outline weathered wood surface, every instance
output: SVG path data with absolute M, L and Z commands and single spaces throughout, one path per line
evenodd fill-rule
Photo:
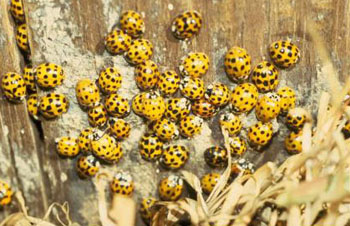
M 116 23 L 122 10 L 133 9 L 145 15 L 146 31 L 144 37 L 152 41 L 155 47 L 153 59 L 158 63 L 161 69 L 167 68 L 174 69 L 182 56 L 191 51 L 203 51 L 211 57 L 211 68 L 204 78 L 206 84 L 216 81 L 221 81 L 233 87 L 233 83 L 228 80 L 223 70 L 223 56 L 230 46 L 237 45 L 246 48 L 251 55 L 253 65 L 264 59 L 268 59 L 267 47 L 274 40 L 291 38 L 302 50 L 301 62 L 290 71 L 281 71 L 281 83 L 289 85 L 297 89 L 301 105 L 308 105 L 310 109 L 314 108 L 320 89 L 324 87 L 317 72 L 318 65 L 313 44 L 306 33 L 306 16 L 310 14 L 321 27 L 334 61 L 342 77 L 348 76 L 350 51 L 349 41 L 350 23 L 350 4 L 348 0 L 273 0 L 269 1 L 257 0 L 236 1 L 232 0 L 193 0 L 189 1 L 149 0 L 126 1 L 122 0 L 73 0 L 69 1 L 55 0 L 24 0 L 31 40 L 33 65 L 48 61 L 61 64 L 66 71 L 67 79 L 56 91 L 67 94 L 72 104 L 69 113 L 59 119 L 51 121 L 42 121 L 44 139 L 40 139 L 35 127 L 27 116 L 24 104 L 15 105 L 9 104 L 5 99 L 0 100 L 0 178 L 11 182 L 14 188 L 23 191 L 31 215 L 41 216 L 51 202 L 69 201 L 72 219 L 82 225 L 97 224 L 96 193 L 90 180 L 79 180 L 74 171 L 74 160 L 61 159 L 55 154 L 53 139 L 61 135 L 75 135 L 87 125 L 87 116 L 76 104 L 74 90 L 75 82 L 81 78 L 95 78 L 103 66 L 115 65 L 123 71 L 124 83 L 120 93 L 130 98 L 138 92 L 132 80 L 134 70 L 120 56 L 113 57 L 106 53 L 103 46 L 103 38 Z M 166 172 L 156 173 L 158 166 L 142 161 L 137 152 L 137 141 L 130 139 L 124 143 L 125 157 L 117 167 L 131 172 L 136 182 L 136 196 L 155 194 L 155 189 L 159 178 L 165 176 Z M 14 40 L 13 22 L 9 15 L 6 1 L 0 1 L 0 72 L 15 71 L 20 72 L 22 61 Z M 174 39 L 169 30 L 171 20 L 180 12 L 194 8 L 203 14 L 204 22 L 200 35 L 187 44 Z M 185 167 L 200 175 L 209 170 L 203 163 L 202 153 L 205 146 L 198 144 L 204 139 L 209 143 L 220 144 L 222 139 L 215 119 L 207 123 L 212 130 L 193 142 L 185 141 L 191 150 L 191 162 Z M 258 165 L 269 160 L 280 162 L 285 158 L 286 154 L 282 147 L 283 137 L 279 136 L 265 153 L 249 152 L 246 156 Z M 132 122 L 135 129 L 132 135 L 136 137 L 141 136 L 145 126 L 138 117 L 132 115 L 127 119 Z M 0 220 L 15 208 L 11 207 L 0 213 Z M 282 127 L 282 134 L 286 131 Z

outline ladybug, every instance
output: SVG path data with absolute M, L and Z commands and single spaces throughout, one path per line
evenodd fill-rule
M 29 96 L 27 100 L 27 108 L 29 115 L 35 119 L 36 120 L 38 120 L 39 104 L 38 94 L 34 93 Z
M 209 174 L 205 174 L 201 179 L 200 184 L 201 182 L 201 187 L 203 192 L 209 195 L 211 193 L 218 182 L 220 178 L 220 174 L 216 173 L 207 173 Z
M 163 149 L 163 152 L 160 161 L 163 166 L 168 169 L 178 169 L 184 166 L 187 161 L 189 157 L 189 152 L 187 148 L 185 146 L 181 145 L 169 145 L 169 146 Z
M 165 102 L 163 98 L 156 92 L 150 92 L 145 95 L 145 97 L 142 110 L 142 115 L 147 119 L 151 121 L 155 121 L 160 119 L 163 115 L 165 111 Z
M 126 172 L 120 171 L 114 175 L 113 179 L 110 184 L 111 191 L 114 193 L 125 196 L 131 196 L 134 190 L 134 183 L 132 178 L 130 174 Z
M 152 211 L 152 207 L 157 203 L 157 199 L 156 199 L 152 197 L 146 197 L 148 198 L 143 198 L 141 202 L 140 209 L 140 213 L 141 217 L 146 224 L 149 224 L 152 218 L 153 218 L 154 212 Z
M 26 86 L 27 90 L 33 91 L 34 92 L 36 91 L 35 76 L 34 70 L 32 66 L 28 65 L 24 67 L 23 72 L 23 76 L 24 82 Z
M 231 95 L 231 106 L 234 111 L 238 113 L 245 113 L 251 111 L 255 106 L 257 102 L 258 96 L 258 91 L 255 85 L 254 85 L 250 83 L 245 83 L 238 85 L 233 91 Z
M 65 79 L 65 75 L 63 70 L 61 66 L 51 63 L 43 63 L 36 68 L 35 71 L 36 80 L 38 85 L 43 88 L 54 88 L 62 84 L 63 80 Z
M 350 137 L 350 121 L 346 121 L 345 125 L 344 126 L 341 131 L 342 131 L 343 134 L 346 140 L 347 139 Z
M 27 25 L 26 24 L 22 24 L 17 27 L 16 40 L 18 46 L 20 50 L 22 50 L 24 52 L 28 52 L 29 50 L 28 33 L 27 29 Z
M 98 88 L 95 83 L 88 79 L 82 79 L 77 82 L 76 89 L 76 96 L 78 101 L 81 106 L 90 108 L 98 105 L 100 101 L 100 94 Z
M 112 137 L 106 133 L 101 132 L 103 131 L 98 131 L 93 134 L 93 137 L 91 141 L 91 149 L 93 154 L 99 158 L 107 162 L 112 163 L 116 163 L 121 159 L 123 155 L 123 151 L 121 147 L 121 144 L 118 142 Z
M 279 96 L 275 93 L 267 93 L 259 98 L 257 103 L 256 105 L 255 112 L 258 120 L 265 122 L 271 121 L 273 119 L 277 118 L 280 112 L 280 100 Z
M 149 40 L 143 39 L 136 39 L 138 40 L 133 40 L 127 52 L 125 52 L 125 57 L 128 62 L 135 65 L 139 64 L 146 60 L 149 60 L 153 54 L 153 45 Z
M 94 132 L 95 132 L 93 128 L 89 127 L 84 129 L 80 132 L 80 133 L 77 140 L 78 145 L 81 152 L 86 153 L 90 153 L 91 147 L 91 141 L 93 137 Z
M 260 121 L 250 127 L 248 131 L 248 136 L 249 140 L 252 145 L 263 146 L 267 145 L 272 138 L 273 132 L 272 124 L 268 122 L 269 123 L 264 123 Z
M 255 168 L 254 164 L 247 160 L 247 159 L 242 158 L 240 159 L 234 160 L 231 165 L 231 176 L 237 175 L 241 173 L 244 175 L 249 175 L 254 173 L 255 172 Z
M 48 93 L 40 99 L 39 106 L 39 110 L 42 115 L 46 118 L 48 119 L 52 119 L 61 116 L 62 114 L 67 112 L 69 107 L 69 103 L 67 98 L 66 96 L 62 94 L 52 93 Z
M 104 104 L 107 111 L 110 115 L 114 117 L 123 118 L 129 115 L 130 111 L 130 105 L 128 100 L 122 96 L 118 94 L 110 94 L 105 100 Z
M 296 98 L 295 91 L 291 88 L 286 86 L 278 89 L 277 94 L 280 98 L 280 103 L 281 113 L 285 114 L 287 113 L 289 109 L 291 109 L 295 107 Z
M 226 130 L 230 136 L 235 136 L 241 131 L 242 127 L 242 123 L 239 117 L 235 115 L 232 113 L 226 113 L 222 115 L 221 116 L 219 121 L 221 128 Z
M 201 99 L 204 95 L 205 90 L 204 87 L 204 81 L 199 78 L 195 78 L 185 77 L 180 83 L 180 90 L 182 95 L 191 100 L 196 100 Z
M 209 68 L 209 58 L 205 53 L 201 52 L 190 52 L 189 54 L 184 57 L 181 58 L 181 63 L 180 61 L 179 69 L 180 73 L 184 76 L 189 76 L 193 78 L 197 78 L 201 77 L 206 74 Z
M 159 76 L 159 72 L 158 67 L 154 62 L 150 60 L 146 60 L 136 66 L 135 71 L 135 80 L 138 87 L 142 90 L 148 90 L 152 88 L 157 84 Z
M 306 122 L 310 121 L 311 117 L 307 111 L 305 109 L 301 108 L 293 108 L 288 111 L 286 118 L 286 125 L 290 128 L 294 130 L 301 130 Z
M 9 204 L 11 201 L 12 200 L 13 192 L 9 185 L 6 183 L 2 181 L 0 181 L 0 206 L 2 207 Z
M 217 113 L 219 109 L 210 103 L 205 99 L 201 98 L 203 99 L 196 100 L 192 103 L 192 107 L 191 107 L 193 114 L 203 118 L 206 119 L 214 117 Z
M 214 146 L 209 148 L 204 151 L 204 157 L 205 161 L 209 166 L 214 167 L 220 168 L 226 166 L 228 159 L 228 157 L 226 149 L 220 146 Z
M 161 199 L 165 201 L 175 201 L 179 199 L 183 191 L 183 181 L 179 176 L 173 175 L 171 175 L 161 180 L 158 188 L 158 192 Z
M 229 78 L 233 80 L 233 81 L 240 82 L 247 80 L 249 77 L 251 69 L 251 58 L 250 56 L 245 49 L 238 47 L 235 46 L 228 50 L 226 54 L 224 61 L 224 65 L 225 71 Z
M 172 122 L 168 119 L 167 118 L 163 118 L 161 119 L 156 121 L 153 126 L 153 129 L 155 133 L 161 140 L 165 141 L 169 141 L 173 139 L 175 139 L 179 136 L 179 132 L 174 122 Z
M 143 159 L 150 161 L 152 161 L 156 160 L 161 156 L 162 152 L 163 143 L 162 142 L 158 137 L 152 134 L 146 134 L 142 136 L 140 141 L 139 142 L 139 147 L 140 153 Z
M 191 101 L 185 98 L 171 98 L 170 100 L 169 98 L 166 104 L 165 116 L 171 120 L 176 122 L 182 119 L 190 114 L 191 108 Z
M 167 70 L 161 74 L 160 75 L 158 80 L 157 87 L 161 94 L 165 96 L 168 96 L 173 94 L 176 93 L 179 88 L 180 82 L 180 77 L 175 71 L 171 70 Z
M 101 71 L 98 80 L 97 78 L 97 83 L 103 93 L 107 94 L 116 93 L 119 88 L 121 87 L 122 81 L 122 76 L 116 67 L 108 67 Z
M 256 66 L 253 70 L 252 75 L 252 81 L 254 85 L 258 88 L 259 92 L 264 92 L 262 93 L 273 91 L 277 86 L 279 82 L 278 78 L 279 74 L 278 70 L 277 69 L 274 65 L 267 61 L 263 61 L 257 65 Z
M 105 45 L 108 52 L 112 54 L 120 54 L 128 50 L 128 49 L 131 44 L 131 37 L 123 31 L 119 29 L 115 29 L 112 31 L 106 36 L 105 41 Z
M 212 104 L 217 107 L 222 107 L 226 105 L 230 100 L 230 91 L 228 87 L 225 84 L 218 82 L 208 86 L 205 92 L 204 96 L 206 100 Z
M 228 141 L 229 141 L 230 150 L 231 154 L 231 156 L 241 156 L 246 152 L 247 148 L 246 143 L 242 138 L 238 137 L 230 137 Z
M 81 178 L 84 178 L 93 177 L 97 174 L 98 170 L 99 172 L 100 164 L 97 158 L 96 158 L 92 155 L 86 155 L 88 156 L 83 155 L 81 156 L 80 156 L 77 162 L 76 167 L 78 174 Z
M 11 0 L 10 5 L 10 11 L 15 20 L 20 24 L 25 22 L 25 17 L 23 5 L 22 0 Z
M 189 115 L 182 119 L 181 119 L 179 127 L 180 133 L 183 136 L 189 138 L 191 138 L 198 134 L 200 134 L 202 129 L 203 119 L 197 116 L 191 115 Z
M 110 133 L 116 138 L 121 140 L 129 137 L 131 129 L 131 125 L 123 119 L 111 118 L 109 121 L 109 123 Z
M 171 26 L 171 30 L 175 37 L 182 40 L 185 39 L 191 39 L 193 36 L 198 35 L 202 26 L 202 17 L 200 13 L 196 11 L 192 10 L 190 11 L 186 11 L 183 13 L 177 16 L 173 21 Z
M 69 157 L 74 157 L 78 155 L 80 151 L 78 143 L 76 138 L 65 136 L 63 136 L 63 137 L 55 139 L 56 148 L 58 153 L 60 156 Z
M 12 72 L 8 72 L 2 77 L 1 86 L 4 94 L 7 99 L 14 102 L 18 102 L 22 101 L 25 97 L 26 93 L 26 88 L 24 80 L 19 74 Z
M 122 30 L 126 33 L 134 38 L 137 38 L 141 36 L 145 31 L 145 24 L 140 14 L 132 10 L 128 10 L 123 12 L 120 18 L 120 25 Z
M 106 108 L 101 104 L 89 109 L 88 114 L 88 118 L 89 124 L 93 127 L 101 127 L 105 125 L 108 119 L 107 112 Z
M 302 130 L 301 130 L 297 132 L 292 131 L 285 139 L 285 147 L 288 153 L 291 154 L 297 154 L 302 152 Z
M 273 62 L 278 66 L 282 68 L 290 68 L 296 64 L 299 60 L 300 56 L 300 52 L 298 47 L 289 41 L 285 41 L 280 40 L 282 41 L 277 41 L 271 44 L 269 48 L 269 50 L 270 56 Z
M 138 94 L 134 96 L 134 97 L 132 101 L 132 109 L 136 115 L 143 116 L 143 104 L 147 94 L 147 92 L 142 92 Z

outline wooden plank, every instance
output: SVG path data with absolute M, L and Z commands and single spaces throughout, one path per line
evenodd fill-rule
M 280 72 L 281 82 L 297 89 L 301 105 L 309 105 L 310 109 L 314 109 L 316 97 L 324 86 L 317 71 L 318 63 L 313 51 L 314 47 L 306 33 L 306 15 L 314 13 L 315 20 L 322 25 L 323 31 L 332 51 L 334 61 L 341 70 L 341 75 L 344 79 L 349 68 L 349 44 L 350 8 L 348 0 L 336 0 L 312 1 L 312 7 L 303 0 L 274 0 L 270 1 L 258 0 L 237 1 L 229 0 L 211 0 L 175 1 L 165 0 L 147 1 L 99 0 L 73 1 L 51 0 L 25 0 L 28 24 L 31 31 L 32 59 L 35 66 L 43 62 L 53 62 L 63 66 L 68 77 L 63 85 L 55 90 L 67 95 L 71 103 L 70 111 L 60 119 L 42 122 L 44 130 L 44 150 L 37 145 L 31 147 L 39 152 L 38 161 L 33 163 L 41 166 L 35 170 L 42 173 L 46 201 L 34 209 L 35 213 L 40 212 L 47 203 L 68 201 L 71 207 L 73 220 L 85 225 L 98 223 L 95 192 L 90 180 L 78 180 L 74 170 L 74 160 L 60 159 L 54 151 L 54 138 L 63 135 L 75 135 L 88 124 L 86 114 L 78 106 L 75 98 L 74 85 L 81 78 L 95 79 L 99 71 L 106 65 L 119 67 L 125 77 L 120 93 L 130 99 L 138 92 L 133 80 L 133 68 L 127 64 L 121 56 L 112 57 L 104 51 L 103 38 L 117 21 L 122 10 L 133 9 L 145 15 L 146 31 L 144 37 L 152 41 L 155 47 L 154 59 L 163 71 L 165 68 L 176 69 L 180 58 L 190 51 L 201 51 L 207 53 L 211 60 L 211 67 L 204 79 L 207 84 L 216 81 L 224 82 L 232 88 L 236 85 L 227 79 L 223 66 L 223 59 L 226 51 L 232 46 L 237 45 L 246 48 L 252 57 L 253 66 L 263 59 L 269 59 L 267 51 L 268 45 L 275 40 L 290 38 L 301 48 L 302 56 L 301 63 L 291 70 Z M 158 179 L 169 173 L 161 169 L 158 174 L 159 166 L 141 160 L 137 148 L 137 138 L 141 136 L 146 127 L 137 116 L 132 114 L 126 119 L 134 124 L 131 138 L 124 142 L 125 156 L 117 167 L 131 172 L 136 182 L 136 197 L 155 194 Z M 193 142 L 185 140 L 177 141 L 188 145 L 191 150 L 191 158 L 185 169 L 191 170 L 200 176 L 209 169 L 205 167 L 202 154 L 206 146 L 223 143 L 216 120 L 207 121 L 204 134 Z M 170 33 L 169 27 L 173 18 L 178 14 L 189 9 L 196 9 L 203 15 L 204 23 L 200 35 L 188 43 L 176 40 Z M 259 166 L 269 160 L 280 162 L 287 156 L 281 147 L 287 131 L 282 125 L 280 135 L 274 141 L 268 150 L 262 154 L 250 150 L 246 156 Z M 11 136 L 19 136 L 20 126 L 12 123 Z M 26 169 L 17 165 L 16 170 L 13 166 L 8 167 L 9 172 Z M 27 181 L 20 174 L 17 180 Z M 12 114 L 12 111 L 4 111 L 3 115 Z M 7 158 L 12 157 L 9 149 L 7 153 Z M 204 138 L 208 143 L 200 146 Z M 31 204 L 35 198 L 27 197 Z M 11 106 L 11 108 L 21 108 L 21 105 Z M 255 120 L 252 113 L 249 122 Z
M 42 150 L 40 146 L 39 136 L 34 125 L 31 121 L 27 113 L 25 102 L 18 104 L 14 104 L 7 101 L 3 96 L 2 91 L 0 91 L 1 98 L 0 99 L 0 179 L 9 182 L 15 191 L 21 190 L 28 205 L 33 207 L 29 212 L 34 215 L 42 214 L 46 206 L 46 191 L 42 184 L 41 171 L 41 167 L 39 155 Z M 15 43 L 15 33 L 14 24 L 8 12 L 7 1 L 1 1 L 0 4 L 0 69 L 1 76 L 7 72 L 13 71 L 21 74 L 20 66 L 24 63 L 22 59 Z M 0 211 L 0 220 L 9 213 Z M 13 204 L 10 208 L 14 211 L 17 207 Z

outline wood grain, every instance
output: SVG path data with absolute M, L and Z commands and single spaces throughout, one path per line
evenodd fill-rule
M 117 24 L 120 12 L 129 9 L 135 10 L 145 15 L 146 31 L 144 37 L 152 41 L 155 47 L 153 60 L 158 64 L 161 70 L 176 68 L 180 58 L 190 51 L 199 51 L 207 53 L 211 60 L 211 68 L 204 78 L 206 84 L 216 81 L 224 82 L 232 88 L 234 84 L 228 80 L 223 67 L 223 60 L 226 50 L 235 45 L 246 48 L 252 57 L 253 66 L 265 59 L 269 60 L 267 49 L 271 42 L 281 39 L 290 39 L 300 47 L 302 54 L 300 63 L 294 69 L 280 71 L 280 77 L 284 84 L 294 87 L 298 91 L 299 105 L 307 105 L 311 109 L 315 108 L 315 101 L 321 89 L 328 87 L 320 82 L 319 67 L 313 44 L 306 33 L 306 16 L 310 15 L 321 26 L 323 35 L 326 40 L 335 65 L 339 70 L 339 74 L 343 79 L 348 76 L 350 51 L 349 37 L 350 29 L 350 0 L 314 0 L 310 1 L 298 0 L 248 0 L 244 1 L 224 0 L 159 0 L 151 1 L 137 0 L 133 1 L 117 0 L 74 0 L 70 1 L 52 0 L 24 0 L 31 37 L 32 59 L 34 66 L 47 61 L 61 64 L 68 74 L 64 86 L 54 90 L 68 95 L 73 105 L 77 103 L 72 92 L 75 82 L 82 77 L 94 78 L 104 65 L 112 64 L 116 61 L 120 62 L 119 58 L 110 56 L 104 51 L 103 38 L 113 26 Z M 78 108 L 73 106 L 69 114 L 60 119 L 42 122 L 44 139 L 40 140 L 38 133 L 27 115 L 24 104 L 13 105 L 1 98 L 0 103 L 0 166 L 1 179 L 11 182 L 16 189 L 23 190 L 30 214 L 40 216 L 50 203 L 68 201 L 71 207 L 72 219 L 83 225 L 98 224 L 95 193 L 92 183 L 88 180 L 79 180 L 74 171 L 75 160 L 59 158 L 54 151 L 54 138 L 61 135 L 74 134 L 87 125 L 85 113 Z M 5 1 L 1 1 L 0 26 L 0 73 L 12 70 L 19 72 L 23 63 L 14 41 L 13 23 L 8 13 L 8 8 Z M 171 35 L 169 29 L 172 19 L 178 14 L 189 9 L 195 9 L 203 15 L 204 22 L 200 35 L 187 44 L 177 40 Z M 135 173 L 139 170 L 147 172 L 153 187 L 164 173 L 156 174 L 156 166 L 142 162 L 137 155 L 137 143 L 127 150 L 126 159 L 120 164 Z M 281 162 L 286 156 L 283 146 L 283 136 L 279 136 L 263 154 L 251 151 L 245 156 L 259 166 L 267 161 Z M 213 132 L 209 141 L 218 144 L 223 142 L 217 123 L 217 118 L 207 122 Z M 203 164 L 203 160 L 191 159 L 191 165 L 185 167 L 199 174 L 209 170 Z M 86 122 L 75 125 L 72 115 L 79 121 Z M 281 127 L 281 134 L 286 134 L 286 128 Z M 134 127 L 142 129 L 141 124 L 136 123 Z M 136 191 L 137 196 L 146 192 Z M 65 122 L 73 122 L 66 128 Z M 0 215 L 6 215 L 9 211 L 4 211 Z M 148 193 L 154 194 L 155 190 Z

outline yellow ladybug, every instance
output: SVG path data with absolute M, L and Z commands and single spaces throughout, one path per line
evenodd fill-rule
M 111 118 L 109 120 L 109 125 L 110 133 L 116 138 L 121 140 L 129 137 L 131 129 L 131 125 L 123 119 Z
M 255 168 L 254 164 L 253 164 L 249 161 L 246 159 L 242 158 L 240 159 L 234 160 L 231 165 L 231 176 L 233 176 L 237 175 L 241 173 L 244 175 L 249 175 L 254 173 L 255 172 Z
M 228 155 L 226 149 L 220 146 L 214 146 L 205 150 L 204 155 L 205 162 L 210 166 L 219 168 L 223 167 L 228 164 L 227 163 L 228 159 Z
M 275 93 L 267 93 L 259 98 L 256 105 L 255 112 L 258 119 L 259 120 L 263 122 L 268 122 L 272 120 L 273 119 L 277 118 L 280 112 L 280 100 L 279 96 Z
M 1 83 L 1 87 L 6 98 L 11 101 L 16 102 L 18 102 L 22 101 L 25 97 L 26 93 L 26 88 L 25 83 L 23 79 L 19 74 L 12 72 L 7 72 L 2 78 Z
M 11 0 L 10 5 L 10 11 L 12 15 L 19 25 L 20 24 L 25 22 L 25 17 L 23 5 L 22 0 Z
M 346 121 L 346 122 L 343 128 L 342 127 L 342 132 L 346 140 L 347 139 L 350 137 L 350 121 Z
M 238 47 L 235 46 L 228 50 L 225 57 L 224 64 L 224 65 L 226 73 L 230 79 L 237 82 L 241 82 L 247 80 L 249 77 L 251 69 L 251 58 L 250 56 L 245 49 Z
M 172 122 L 168 119 L 167 118 L 163 118 L 161 119 L 156 121 L 153 126 L 153 129 L 155 133 L 161 140 L 165 141 L 169 141 L 173 139 L 175 139 L 179 136 L 179 132 L 174 122 Z
M 242 123 L 239 117 L 235 115 L 232 113 L 226 113 L 222 115 L 221 116 L 219 122 L 222 129 L 226 130 L 230 136 L 235 136 L 241 131 L 242 127 Z
M 161 180 L 158 188 L 158 192 L 161 199 L 165 201 L 175 201 L 179 199 L 183 191 L 183 181 L 179 176 L 173 175 L 171 175 Z
M 111 183 L 110 182 L 110 187 L 113 193 L 125 196 L 131 196 L 134 190 L 134 183 L 130 174 L 122 171 L 120 171 L 115 174 L 113 179 Z
M 17 27 L 16 40 L 18 46 L 20 50 L 22 50 L 24 52 L 28 52 L 29 50 L 28 33 L 27 29 L 27 25 L 26 24 L 22 24 Z
M 128 10 L 123 12 L 120 18 L 120 25 L 122 30 L 126 33 L 134 38 L 137 38 L 141 36 L 145 31 L 145 24 L 140 14 L 132 10 Z
M 280 99 L 280 101 L 281 113 L 285 114 L 287 113 L 289 109 L 291 109 L 295 107 L 296 98 L 295 91 L 291 88 L 287 86 L 285 86 L 278 89 L 277 94 L 279 95 Z
M 290 128 L 294 130 L 301 130 L 306 122 L 310 122 L 311 121 L 311 117 L 310 115 L 305 109 L 297 107 L 289 110 L 286 117 L 286 125 Z
M 203 99 L 196 100 L 192 103 L 192 107 L 191 107 L 193 114 L 203 118 L 204 119 L 208 119 L 214 117 L 217 113 L 219 109 L 206 100 L 207 99 L 201 98 Z
M 181 145 L 170 145 L 164 149 L 160 160 L 161 164 L 166 168 L 171 169 L 178 169 L 184 166 L 187 161 L 189 157 L 189 152 L 187 148 L 185 146 Z
M 92 177 L 96 175 L 100 168 L 100 164 L 98 160 L 92 155 L 86 155 L 88 156 L 83 155 L 81 156 L 80 156 L 77 162 L 76 167 L 78 174 L 81 178 L 83 178 Z
M 152 197 L 146 197 L 148 198 L 143 198 L 141 202 L 140 209 L 140 213 L 141 217 L 146 224 L 148 225 L 150 222 L 154 214 L 153 210 L 152 212 L 152 208 L 156 203 L 157 201 L 158 200 Z
M 157 87 L 161 94 L 167 96 L 174 94 L 179 89 L 180 81 L 180 77 L 175 71 L 171 70 L 168 70 L 164 72 L 159 76 L 158 84 L 157 82 Z
M 135 80 L 138 87 L 142 90 L 148 90 L 152 88 L 157 84 L 159 77 L 159 72 L 158 67 L 155 62 L 154 62 L 150 60 L 146 60 L 139 64 L 135 67 Z
M 222 83 L 217 82 L 208 86 L 206 90 L 204 95 L 205 99 L 215 106 L 220 107 L 222 107 L 226 105 L 230 100 L 230 91 L 228 87 Z
M 102 92 L 107 94 L 116 93 L 119 88 L 121 87 L 122 81 L 122 76 L 116 67 L 108 67 L 106 68 L 100 72 L 99 79 L 98 77 L 97 83 L 99 86 Z
M 279 73 L 276 67 L 271 63 L 267 61 L 264 61 L 258 64 L 257 64 L 252 73 L 252 80 L 253 84 L 257 87 L 260 92 L 267 92 L 274 91 L 280 81 L 278 79 Z
M 9 185 L 6 183 L 2 181 L 0 181 L 0 207 L 5 207 L 3 206 L 7 205 L 11 202 L 13 194 L 13 192 Z
M 169 98 L 166 104 L 165 116 L 171 120 L 176 122 L 190 114 L 191 108 L 191 101 L 185 98 L 171 98 L 170 100 Z
M 65 75 L 63 70 L 62 67 L 56 64 L 52 63 L 44 63 L 40 65 L 35 69 L 35 74 L 37 83 L 40 87 L 48 89 L 57 87 L 57 86 L 62 84 L 64 79 L 65 79 Z
M 143 104 L 146 98 L 146 94 L 147 95 L 149 94 L 146 92 L 142 92 L 138 94 L 134 96 L 134 97 L 132 101 L 132 106 L 131 106 L 134 113 L 140 116 L 143 116 Z
M 119 54 L 124 52 L 127 51 L 132 41 L 130 36 L 123 31 L 119 29 L 115 29 L 109 33 L 106 37 L 105 40 L 105 44 L 107 51 L 111 53 L 112 54 Z
M 149 40 L 143 39 L 136 39 L 138 40 L 133 40 L 127 52 L 125 52 L 125 57 L 128 62 L 135 65 L 142 63 L 143 61 L 148 60 L 152 57 L 153 53 L 153 45 Z
M 302 152 L 302 130 L 301 130 L 297 132 L 292 131 L 285 139 L 285 145 L 286 149 L 289 154 L 297 154 L 301 152 Z
M 80 151 L 78 143 L 76 138 L 66 136 L 62 136 L 64 137 L 58 138 L 55 140 L 56 146 L 57 151 L 59 155 L 66 157 L 74 157 L 78 155 Z
M 196 100 L 201 99 L 204 95 L 205 90 L 204 87 L 204 81 L 199 78 L 193 78 L 187 77 L 180 81 L 180 90 L 182 95 L 187 98 L 191 100 Z
M 34 93 L 29 96 L 27 100 L 27 108 L 29 115 L 35 119 L 36 120 L 38 120 L 39 106 L 38 94 Z
M 49 93 L 41 98 L 39 104 L 39 110 L 41 114 L 42 115 L 46 118 L 48 119 L 52 119 L 61 116 L 62 114 L 67 112 L 69 107 L 69 103 L 67 98 L 65 95 L 61 94 L 53 93 Z
M 258 91 L 255 85 L 254 85 L 250 83 L 245 83 L 238 85 L 233 91 L 231 95 L 231 106 L 234 111 L 238 113 L 245 113 L 251 111 L 255 106 L 257 102 L 258 96 Z
M 270 56 L 273 62 L 278 66 L 282 68 L 289 68 L 293 66 L 299 61 L 300 55 L 300 51 L 298 47 L 296 45 L 289 41 L 284 40 L 280 40 L 280 41 L 273 42 L 270 46 L 269 50 Z
M 94 155 L 103 160 L 107 162 L 113 163 L 117 163 L 122 157 L 123 155 L 123 151 L 121 147 L 121 144 L 118 142 L 112 137 L 106 133 L 104 133 L 101 131 L 97 131 L 93 134 L 93 138 L 91 141 L 91 150 Z
M 98 105 L 100 100 L 100 96 L 98 88 L 95 83 L 88 79 L 82 79 L 77 82 L 76 89 L 76 96 L 78 101 L 81 106 L 90 108 Z
M 196 78 L 201 77 L 206 74 L 209 68 L 209 58 L 205 53 L 201 52 L 190 52 L 189 54 L 182 58 L 179 66 L 179 70 L 183 76 L 191 76 L 189 77 Z
M 165 102 L 163 98 L 156 92 L 150 92 L 145 95 L 145 98 L 143 104 L 142 111 L 142 115 L 147 119 L 151 121 L 155 121 L 160 119 L 163 115 L 165 111 Z
M 248 131 L 248 137 L 251 144 L 254 145 L 260 146 L 264 146 L 268 144 L 272 138 L 273 134 L 273 130 L 272 125 L 270 122 L 266 123 L 260 121 L 250 127 Z
M 246 152 L 247 148 L 246 143 L 242 138 L 238 137 L 230 137 L 229 140 L 230 151 L 232 156 L 241 156 Z
M 175 37 L 179 39 L 189 39 L 196 35 L 198 35 L 202 26 L 202 17 L 200 13 L 194 10 L 189 10 L 191 11 L 186 11 L 176 17 L 173 21 L 171 26 L 171 30 Z
M 113 94 L 108 95 L 104 103 L 106 109 L 109 114 L 114 117 L 123 118 L 129 115 L 129 114 L 131 110 L 130 109 L 129 100 L 122 96 L 118 94 L 113 93 Z
M 107 112 L 107 111 L 104 106 L 105 105 L 99 104 L 98 105 L 94 107 L 89 109 L 88 114 L 88 118 L 89 124 L 93 127 L 101 127 L 105 125 L 108 119 Z
M 84 153 L 90 153 L 91 149 L 91 141 L 93 137 L 94 131 L 94 129 L 90 127 L 83 129 L 80 133 L 77 140 L 78 145 L 80 150 Z
M 189 115 L 181 120 L 179 126 L 180 134 L 185 137 L 190 138 L 194 137 L 196 135 L 201 133 L 203 121 L 200 117 L 192 115 Z
M 204 193 L 209 194 L 211 193 L 218 182 L 220 178 L 220 174 L 216 173 L 209 173 L 207 174 L 206 174 L 202 177 L 200 183 L 201 181 L 201 186 Z
M 151 161 L 157 160 L 162 154 L 163 150 L 163 142 L 156 136 L 152 134 L 146 134 L 142 136 L 140 141 L 139 142 L 139 149 L 141 157 L 146 160 Z
M 24 67 L 23 72 L 23 77 L 27 90 L 29 90 L 35 92 L 36 90 L 35 77 L 35 73 L 33 67 L 30 65 L 28 65 Z

